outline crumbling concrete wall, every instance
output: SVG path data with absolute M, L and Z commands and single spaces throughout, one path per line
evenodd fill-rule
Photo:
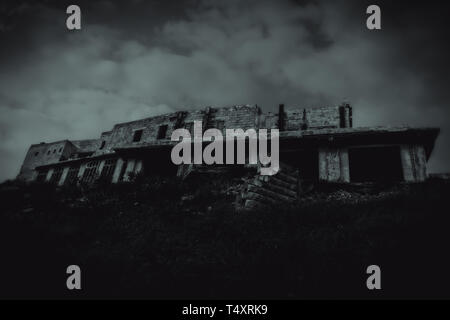
M 97 140 L 96 146 L 94 150 L 94 154 L 92 155 L 96 156 L 108 153 L 112 153 L 114 152 L 111 147 L 111 141 L 112 131 L 107 131 L 101 133 L 100 139 Z
M 314 108 L 306 109 L 306 120 L 308 128 L 339 128 L 340 121 L 339 106 L 330 107 Z
M 344 148 L 332 147 L 320 147 L 319 150 L 319 179 L 323 181 L 332 182 L 350 182 L 349 162 L 348 153 L 348 149 Z
M 129 181 L 132 175 L 136 175 L 142 172 L 144 168 L 142 159 L 138 159 L 132 158 L 125 159 L 121 157 L 117 159 L 117 161 L 115 165 L 115 169 L 112 175 L 112 183 L 116 183 L 120 181 Z M 99 173 L 100 175 L 101 169 Z
M 149 118 L 126 123 L 116 124 L 106 140 L 105 148 L 110 149 L 124 145 L 149 143 L 157 141 L 160 127 L 166 125 L 167 129 L 162 139 L 170 139 L 173 131 L 178 128 L 185 128 L 193 132 L 193 125 L 194 121 L 201 121 L 203 126 L 203 130 L 210 128 L 217 128 L 221 129 L 232 128 L 241 128 L 245 130 L 251 128 L 256 128 L 258 121 L 259 108 L 255 106 L 243 105 L 245 106 L 235 106 L 227 108 L 216 108 L 210 107 L 200 110 L 173 113 Z M 138 142 L 133 142 L 133 138 L 135 130 L 142 130 L 142 135 Z
M 63 153 L 61 159 L 60 157 L 60 161 L 67 160 L 72 158 L 74 154 L 75 154 L 80 151 L 79 150 L 72 142 L 68 142 L 63 150 Z
M 404 180 L 408 182 L 418 182 L 426 180 L 427 176 L 426 169 L 426 157 L 425 150 L 423 145 L 402 145 L 400 148 Z
M 283 122 L 283 130 L 290 131 L 311 129 L 334 128 L 348 128 L 353 126 L 352 119 L 352 108 L 348 105 L 344 105 L 342 106 L 335 106 L 316 108 L 302 108 L 288 109 L 284 111 L 282 116 Z M 273 113 L 269 112 L 261 115 L 261 127 L 273 129 L 280 129 L 279 122 L 280 124 L 280 113 Z
M 211 123 L 211 118 L 212 108 L 206 108 L 206 109 L 190 111 L 188 112 L 184 112 L 182 118 L 178 122 L 178 128 L 186 128 L 191 134 L 193 138 L 194 135 L 194 121 L 202 121 L 203 131 L 209 127 L 215 127 L 215 124 Z
M 85 157 L 89 155 L 97 156 L 107 153 L 113 153 L 115 148 L 132 144 L 136 145 L 155 142 L 159 139 L 170 139 L 173 131 L 178 128 L 186 128 L 193 132 L 193 121 L 202 121 L 204 130 L 211 128 L 221 129 L 225 134 L 225 129 L 235 129 L 240 128 L 246 130 L 252 128 L 265 128 L 270 129 L 279 128 L 280 120 L 280 113 L 262 113 L 259 107 L 255 105 L 240 105 L 223 108 L 209 107 L 192 111 L 182 111 L 115 125 L 112 131 L 102 132 L 100 139 L 95 139 L 55 142 L 56 143 L 34 145 L 30 147 L 20 173 L 19 177 L 30 180 L 36 177 L 35 167 L 73 158 Z M 308 128 L 338 128 L 342 123 L 351 124 L 348 120 L 342 121 L 341 107 L 326 107 L 322 108 L 290 110 L 282 113 L 284 130 L 300 130 Z M 133 141 L 134 133 L 139 130 L 143 130 L 139 141 Z M 158 137 L 160 126 L 168 126 L 162 137 Z M 347 117 L 349 106 L 346 110 Z
M 77 162 L 80 167 L 77 177 L 82 178 L 90 161 L 100 161 L 97 169 L 99 176 L 105 164 L 105 154 L 111 153 L 111 157 L 117 157 L 116 165 L 111 179 L 114 183 L 123 180 L 127 180 L 131 173 L 137 173 L 142 170 L 143 162 L 134 154 L 129 156 L 134 159 L 118 158 L 122 155 L 113 155 L 116 148 L 134 146 L 138 147 L 144 144 L 156 143 L 160 140 L 170 140 L 174 130 L 178 128 L 185 128 L 193 132 L 194 121 L 201 121 L 203 125 L 203 131 L 209 128 L 220 128 L 225 134 L 225 129 L 259 129 L 263 128 L 290 131 L 304 131 L 299 134 L 299 138 L 316 133 L 313 129 L 320 135 L 327 131 L 331 134 L 338 131 L 337 128 L 352 128 L 352 108 L 345 104 L 340 106 L 317 108 L 301 108 L 284 110 L 284 105 L 280 105 L 279 113 L 263 113 L 257 105 L 242 105 L 223 108 L 208 107 L 191 111 L 181 111 L 115 125 L 111 131 L 103 132 L 99 139 L 80 140 L 71 142 L 67 140 L 48 144 L 32 145 L 28 151 L 19 176 L 24 179 L 31 180 L 37 176 L 36 167 L 59 162 L 66 159 L 85 158 L 84 164 Z M 333 146 L 330 141 L 320 141 L 317 166 L 320 180 L 331 182 L 350 182 L 348 148 Z M 426 155 L 423 145 L 401 145 L 401 158 L 404 181 L 424 181 L 426 177 Z M 59 184 L 63 184 L 69 172 L 70 162 L 62 170 L 57 171 L 57 177 L 61 174 Z M 55 168 L 43 172 L 40 177 L 47 173 L 47 181 L 51 178 Z M 139 139 L 133 139 L 136 132 L 140 132 Z M 91 168 L 87 173 L 93 172 Z M 113 167 L 109 166 L 111 172 Z
M 70 142 L 77 148 L 76 152 L 85 153 L 96 152 L 94 151 L 98 150 L 101 145 L 101 139 L 86 139 L 84 140 L 71 140 Z
M 201 121 L 203 126 L 203 130 L 210 128 L 217 128 L 221 130 L 225 133 L 225 129 L 235 129 L 240 128 L 244 130 L 252 128 L 256 129 L 263 128 L 272 129 L 279 128 L 279 113 L 262 113 L 259 107 L 255 105 L 239 105 L 225 108 L 208 107 L 200 110 L 178 112 L 115 125 L 112 131 L 105 134 L 101 139 L 105 143 L 104 150 L 110 150 L 125 145 L 134 144 L 138 145 L 158 141 L 158 136 L 159 128 L 166 125 L 167 129 L 163 139 L 170 139 L 173 131 L 178 128 L 185 128 L 193 132 L 193 125 L 194 121 Z M 285 130 L 298 130 L 310 128 L 338 128 L 343 123 L 348 125 L 351 122 L 342 122 L 341 117 L 340 106 L 334 106 L 314 109 L 307 109 L 289 110 L 283 113 L 283 117 L 285 126 Z M 133 141 L 134 132 L 138 130 L 142 130 L 142 135 L 138 141 Z
M 168 114 L 125 123 L 115 125 L 105 147 L 108 149 L 135 143 L 136 145 L 144 143 L 152 142 L 157 140 L 158 131 L 160 126 L 167 125 L 167 129 L 165 137 L 166 139 L 170 139 L 171 134 L 174 129 L 174 124 L 177 118 L 177 113 Z M 133 142 L 133 137 L 136 130 L 142 130 L 142 135 L 138 142 Z
M 71 143 L 67 140 L 63 140 L 65 141 L 61 141 L 50 143 L 43 143 L 31 145 L 27 153 L 18 176 L 17 179 L 28 181 L 36 179 L 37 173 L 34 169 L 38 166 L 49 164 L 56 163 L 68 156 L 72 147 Z
M 240 128 L 246 130 L 251 128 L 255 129 L 258 128 L 258 117 L 261 110 L 256 106 L 244 105 L 242 106 L 234 106 L 229 108 L 225 108 L 215 109 L 215 112 L 213 114 L 213 121 L 223 121 L 224 128 L 235 129 Z

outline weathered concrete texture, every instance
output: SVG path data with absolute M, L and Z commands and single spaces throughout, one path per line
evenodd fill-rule
M 306 112 L 306 117 L 308 121 L 308 127 L 310 128 L 333 127 L 338 128 L 340 123 L 339 111 L 339 107 L 334 107 L 321 108 L 307 109 Z
M 94 152 L 100 147 L 101 143 L 101 139 L 88 139 L 86 140 L 71 140 L 70 142 L 77 148 L 77 152 Z
M 87 163 L 83 163 L 82 165 L 81 163 L 78 174 L 77 178 L 79 182 L 80 181 L 82 180 L 82 179 L 87 166 Z
M 344 111 L 343 112 L 342 114 L 343 116 L 343 120 L 341 117 L 342 125 L 339 126 L 341 127 L 348 128 L 352 128 L 353 126 L 353 109 L 347 104 L 340 107 L 340 112 Z
M 34 168 L 38 166 L 47 164 L 56 163 L 63 159 L 67 159 L 74 148 L 70 141 L 66 140 L 49 143 L 43 143 L 31 145 L 27 153 L 22 166 L 19 174 L 18 179 L 26 180 L 30 180 L 36 177 L 36 173 L 34 172 Z
M 46 176 L 45 181 L 48 181 L 46 182 L 50 181 L 52 175 L 54 171 L 54 169 L 52 168 L 50 169 L 49 169 Z
M 264 114 L 257 105 L 238 105 L 224 108 L 207 107 L 199 110 L 187 111 L 182 111 L 115 125 L 113 129 L 102 133 L 99 139 L 76 140 L 72 141 L 67 140 L 51 143 L 43 143 L 31 146 L 25 159 L 18 178 L 25 180 L 32 180 L 36 178 L 35 167 L 56 163 L 70 159 L 93 157 L 114 153 L 117 148 L 143 145 L 151 143 L 157 144 L 169 140 L 173 131 L 178 128 L 185 128 L 193 132 L 193 121 L 203 121 L 203 131 L 209 128 L 217 128 L 223 131 L 228 128 L 233 129 L 240 128 L 246 130 L 252 128 L 278 128 L 280 121 L 280 115 L 270 113 Z M 313 109 L 301 109 L 282 112 L 282 122 L 286 130 L 303 130 L 307 128 L 335 128 L 339 127 L 341 113 L 339 107 L 329 107 Z M 80 174 L 83 174 L 84 167 L 80 169 Z M 141 130 L 138 135 L 134 134 Z
M 289 166 L 285 164 L 280 164 L 280 170 L 276 175 L 270 176 L 265 176 L 257 175 L 253 178 L 248 180 L 242 187 L 242 189 L 235 202 L 237 209 L 253 209 L 263 207 L 267 205 L 284 205 L 295 202 L 298 198 L 299 194 L 300 180 L 298 169 Z
M 331 129 L 336 128 L 348 128 L 352 127 L 352 108 L 346 104 L 342 106 L 336 106 L 317 108 L 302 108 L 288 109 L 285 111 L 279 111 L 278 113 L 273 113 L 261 114 L 260 119 L 261 127 L 264 127 L 274 129 L 280 129 L 280 112 L 282 112 L 281 117 L 283 126 L 282 130 L 293 131 L 312 129 L 322 129 L 327 128 Z
M 136 161 L 133 159 L 129 159 L 127 162 L 127 166 L 125 170 L 124 176 L 123 177 L 123 181 L 128 181 L 130 179 L 130 175 L 135 172 L 134 171 Z
M 173 131 L 178 128 L 186 128 L 192 132 L 194 121 L 201 121 L 203 125 L 203 131 L 209 128 L 216 128 L 220 129 L 233 128 L 243 128 L 241 129 L 255 128 L 255 124 L 259 109 L 255 106 L 244 105 L 246 106 L 235 106 L 227 108 L 217 108 L 209 107 L 203 110 L 173 113 L 115 125 L 106 142 L 106 149 L 116 148 L 131 144 L 136 145 L 145 144 L 151 142 L 155 142 L 158 140 L 170 140 Z M 133 141 L 134 132 L 142 130 L 141 138 L 137 141 Z M 167 126 L 164 136 L 159 137 L 159 132 L 161 126 Z
M 122 158 L 118 158 L 116 164 L 115 170 L 114 171 L 112 179 L 112 183 L 116 183 L 119 182 L 120 178 L 120 174 L 121 174 L 123 166 L 124 166 L 124 161 Z
M 347 127 L 352 127 L 351 114 L 351 107 L 347 105 L 348 106 L 336 106 L 317 108 L 303 108 L 287 109 L 282 116 L 283 118 L 284 130 L 289 131 L 293 131 L 311 129 L 336 128 Z M 280 129 L 279 122 L 280 113 L 272 113 L 261 114 L 261 127 L 264 127 L 274 129 Z
M 173 126 L 169 126 L 176 118 L 176 114 L 174 113 L 145 119 L 131 122 L 118 124 L 114 126 L 109 140 L 106 146 L 108 149 L 132 143 L 137 145 L 155 140 L 160 126 L 168 124 L 168 129 L 165 136 L 169 138 L 173 130 Z M 142 131 L 141 138 L 137 141 L 133 141 L 134 134 L 141 129 Z
M 64 183 L 67 177 L 68 173 L 70 169 L 70 167 L 65 167 L 63 170 L 62 176 L 61 177 L 59 181 L 58 182 L 58 186 L 60 186 L 64 185 Z
M 257 128 L 259 112 L 259 108 L 256 106 L 246 105 L 241 106 L 235 106 L 228 108 L 217 108 L 211 109 L 210 116 L 208 120 L 208 127 L 211 127 L 221 129 L 229 128 L 231 129 L 240 128 L 246 130 L 252 128 Z
M 400 149 L 404 180 L 408 182 L 420 182 L 426 180 L 427 176 L 426 169 L 426 157 L 425 150 L 423 145 L 402 145 Z
M 308 136 L 323 137 L 336 137 L 345 136 L 349 137 L 353 135 L 355 136 L 359 135 L 379 135 L 398 134 L 405 133 L 403 134 L 414 133 L 425 133 L 437 130 L 434 128 L 424 127 L 414 128 L 406 126 L 399 127 L 383 126 L 374 126 L 372 127 L 341 128 L 311 128 L 306 130 L 298 131 L 288 131 L 280 133 L 280 138 L 288 137 L 295 138 L 299 138 Z
M 136 163 L 134 169 L 134 174 L 136 174 L 136 175 L 142 172 L 143 168 L 143 161 L 141 160 L 136 160 Z
M 349 166 L 348 149 L 344 148 L 326 147 L 320 147 L 319 150 L 319 179 L 323 181 L 334 182 L 350 182 Z
M 263 113 L 257 105 L 240 105 L 223 108 L 209 107 L 191 111 L 181 111 L 115 125 L 111 131 L 102 132 L 99 139 L 70 141 L 66 140 L 52 143 L 43 143 L 31 146 L 24 161 L 18 178 L 29 181 L 35 179 L 44 180 L 63 185 L 68 177 L 70 181 L 77 179 L 87 182 L 100 176 L 110 179 L 114 182 L 128 181 L 131 175 L 144 171 L 143 157 L 149 157 L 153 149 L 158 149 L 157 156 L 161 156 L 161 150 L 168 150 L 178 142 L 171 141 L 172 132 L 179 128 L 185 128 L 193 134 L 195 121 L 202 121 L 202 131 L 215 127 L 225 133 L 225 129 L 280 129 L 280 152 L 295 152 L 306 149 L 314 155 L 306 164 L 311 174 L 306 176 L 310 179 L 332 182 L 350 182 L 350 173 L 348 148 L 359 146 L 368 147 L 378 145 L 401 146 L 401 158 L 404 180 L 412 182 L 426 180 L 426 162 L 431 153 L 439 130 L 435 128 L 383 127 L 353 128 L 352 109 L 348 104 L 319 108 L 303 108 L 285 109 L 284 105 L 280 105 L 277 113 Z M 206 172 L 212 168 L 188 165 L 179 167 L 178 176 L 185 177 L 192 171 Z M 287 159 L 290 165 L 295 164 L 301 171 L 305 161 Z M 259 187 L 256 181 L 253 188 Z M 254 189 L 248 192 L 257 193 Z

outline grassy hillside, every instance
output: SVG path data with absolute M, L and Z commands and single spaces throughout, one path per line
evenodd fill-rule
M 449 297 L 450 284 L 448 251 L 450 227 L 449 208 L 450 184 L 442 179 L 415 185 L 397 185 L 366 188 L 347 186 L 316 186 L 298 204 L 250 212 L 235 212 L 233 205 L 239 178 L 223 176 L 196 177 L 183 183 L 176 179 L 137 179 L 136 183 L 112 185 L 99 183 L 93 186 L 56 188 L 49 185 L 6 183 L 0 187 L 0 247 L 2 255 L 0 271 L 4 278 L 0 287 L 0 297 L 79 297 L 84 298 L 107 297 L 179 298 L 265 298 L 366 297 L 370 298 L 413 297 Z M 78 264 L 82 270 L 82 292 L 71 292 L 66 289 L 66 266 Z M 366 267 L 372 264 L 380 265 L 382 273 L 382 291 L 375 292 L 366 290 Z

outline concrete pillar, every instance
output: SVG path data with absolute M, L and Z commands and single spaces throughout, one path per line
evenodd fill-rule
M 58 182 L 58 186 L 60 186 L 64 185 L 65 180 L 69 171 L 70 167 L 65 167 L 63 170 L 60 180 Z
M 349 163 L 348 153 L 348 149 L 344 148 L 328 147 L 319 148 L 319 179 L 323 181 L 332 182 L 350 182 Z
M 318 152 L 319 152 L 318 156 L 319 166 L 319 180 L 323 180 L 324 181 L 328 180 L 327 165 L 327 149 L 325 148 L 319 148 Z
M 135 168 L 134 169 L 134 173 L 137 174 L 141 173 L 143 168 L 143 161 L 141 160 L 136 160 Z
M 96 174 L 99 176 L 101 176 L 101 173 L 103 169 L 105 162 L 105 160 L 101 160 L 98 167 L 97 168 Z
M 115 169 L 113 175 L 112 179 L 112 183 L 117 183 L 119 180 L 122 168 L 124 164 L 124 160 L 122 158 L 118 158 L 117 160 Z
M 410 152 L 409 145 L 401 145 L 400 148 L 400 154 L 404 181 L 408 182 L 412 182 L 415 178 L 412 169 L 412 164 Z
M 426 166 L 426 156 L 425 149 L 423 145 L 417 145 L 416 147 L 415 145 L 416 165 L 416 181 L 425 181 L 427 177 Z
M 127 162 L 127 167 L 126 167 L 123 179 L 123 181 L 129 181 L 129 178 L 130 174 L 134 172 L 134 170 L 136 162 L 134 159 L 129 159 Z
M 338 182 L 340 179 L 340 160 L 339 149 L 335 148 L 329 148 L 328 151 L 328 163 L 327 161 L 328 169 L 328 181 L 333 182 Z
M 426 171 L 426 156 L 425 151 L 423 145 L 402 145 L 400 148 L 401 156 L 401 160 L 403 172 L 404 180 L 407 182 L 416 182 L 425 181 L 427 176 Z
M 48 170 L 45 180 L 46 182 L 50 181 L 52 174 L 53 176 L 54 169 L 52 168 Z
M 80 167 L 77 177 L 78 181 L 81 181 L 84 174 L 84 172 L 87 166 L 87 163 L 82 163 L 80 166 Z
M 349 159 L 348 149 L 347 148 L 343 148 L 339 150 L 340 162 L 340 181 L 343 182 L 350 182 Z

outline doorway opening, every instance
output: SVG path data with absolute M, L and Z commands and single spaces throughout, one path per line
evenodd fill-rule
M 403 175 L 400 154 L 400 148 L 397 146 L 386 146 L 382 147 L 367 147 L 349 148 L 350 181 L 355 182 L 394 182 L 403 180 Z

